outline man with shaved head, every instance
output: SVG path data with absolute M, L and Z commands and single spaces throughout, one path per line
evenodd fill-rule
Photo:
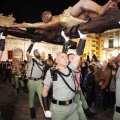
M 79 67 L 80 57 L 83 53 L 84 48 L 85 46 L 85 42 L 87 42 L 83 39 L 81 39 L 79 43 L 76 51 L 77 53 L 74 57 L 71 63 L 69 63 L 67 55 L 64 50 L 61 52 L 57 54 L 56 61 L 57 65 L 55 69 L 51 69 L 47 71 L 46 76 L 44 80 L 44 84 L 42 94 L 42 98 L 43 102 L 44 110 L 45 117 L 49 118 L 52 117 L 52 120 L 79 120 L 79 116 L 77 110 L 77 105 L 73 100 L 74 97 L 78 88 L 76 87 L 78 87 L 74 79 L 73 73 L 76 72 L 78 65 Z M 49 88 L 50 90 L 51 85 L 53 85 L 53 93 L 51 105 L 50 110 L 49 112 L 48 98 L 47 99 Z M 65 39 L 65 40 L 70 38 L 65 37 L 63 32 L 62 35 Z

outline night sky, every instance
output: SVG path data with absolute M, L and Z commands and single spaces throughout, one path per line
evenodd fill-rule
M 69 8 L 67 7 L 72 6 L 80 0 L 0 0 L 0 12 L 3 13 L 5 14 L 3 15 L 8 15 L 12 13 L 14 18 L 16 19 L 15 21 L 16 23 L 20 23 L 24 21 L 27 22 L 32 22 L 30 23 L 37 22 L 41 21 L 41 16 L 42 12 L 46 10 L 50 10 L 54 16 L 55 15 L 62 13 L 64 9 Z M 101 5 L 105 4 L 108 0 L 93 0 L 96 2 Z

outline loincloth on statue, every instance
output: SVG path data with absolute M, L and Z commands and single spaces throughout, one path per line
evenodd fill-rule
M 67 8 L 69 9 L 64 10 L 64 11 L 59 17 L 59 22 L 61 26 L 68 28 L 75 26 L 78 26 L 76 25 L 81 24 L 86 22 L 88 21 L 83 20 L 73 17 L 70 13 L 70 8 L 72 7 Z

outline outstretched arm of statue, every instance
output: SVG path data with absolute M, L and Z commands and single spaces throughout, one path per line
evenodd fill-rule
M 15 27 L 24 28 L 36 28 L 47 29 L 51 28 L 51 29 L 55 27 L 57 27 L 58 23 L 59 25 L 58 20 L 51 20 L 53 21 L 49 21 L 48 23 L 43 22 L 31 23 L 22 23 L 18 24 L 20 23 L 11 25 L 11 27 Z
M 46 28 L 47 26 L 47 24 L 43 22 L 38 22 L 36 23 L 20 23 L 16 24 L 16 23 L 12 25 L 11 26 L 11 27 L 15 27 L 26 28 Z
M 10 26 L 11 27 L 18 27 L 25 28 L 29 28 L 33 27 L 33 24 L 31 23 L 15 23 Z

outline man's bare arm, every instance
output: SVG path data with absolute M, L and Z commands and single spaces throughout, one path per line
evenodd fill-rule
M 26 52 L 26 56 L 28 61 L 30 61 L 31 57 L 30 53 L 28 52 Z
M 80 61 L 80 55 L 77 55 L 77 53 L 74 57 L 73 61 L 71 62 L 74 67 L 77 68 L 78 68 Z
M 74 67 L 77 68 L 79 65 L 80 60 L 80 56 L 83 54 L 86 41 L 86 38 L 87 34 L 82 34 L 78 29 L 78 33 L 80 37 L 80 40 L 77 47 L 76 52 L 77 53 L 74 58 L 72 62 L 71 62 Z
M 80 60 L 80 56 L 83 54 L 85 45 L 86 39 L 87 34 L 82 34 L 78 29 L 78 33 L 80 37 L 80 40 L 77 47 L 76 52 L 77 53 L 74 58 L 72 62 L 71 62 L 74 67 L 77 68 L 79 65 Z M 65 39 L 65 43 L 67 43 L 69 41 L 69 37 L 66 36 L 63 30 L 61 33 L 61 34 L 64 39 Z M 62 51 L 62 52 L 66 52 L 66 49 L 65 49 L 63 50 Z M 68 47 L 67 44 L 66 46 Z M 68 51 L 68 48 L 67 49 Z
M 47 96 L 49 91 L 50 87 L 45 84 L 44 84 L 42 92 L 42 96 L 45 97 Z

